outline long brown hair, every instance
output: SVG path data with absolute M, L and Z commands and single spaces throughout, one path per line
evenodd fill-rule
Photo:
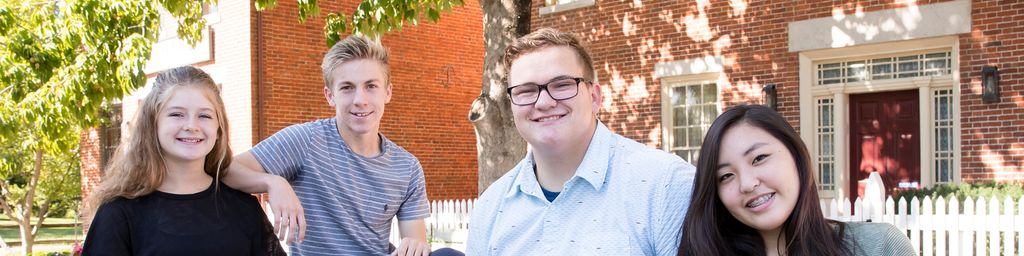
M 205 157 L 204 170 L 207 174 L 215 178 L 215 182 L 219 182 L 219 177 L 224 174 L 232 159 L 228 138 L 228 123 L 224 104 L 220 95 L 220 90 L 208 74 L 197 68 L 189 66 L 182 66 L 162 72 L 156 77 L 151 90 L 142 102 L 129 129 L 129 134 L 122 139 L 104 173 L 101 183 L 88 199 L 87 221 L 90 220 L 99 206 L 118 197 L 131 199 L 150 194 L 161 185 L 166 175 L 166 169 L 157 134 L 157 118 L 165 103 L 176 89 L 187 87 L 199 88 L 214 106 L 219 127 L 217 132 L 218 136 L 213 148 Z
M 740 222 L 726 209 L 718 195 L 717 167 L 719 163 L 720 144 L 726 131 L 739 123 L 746 123 L 765 131 L 784 144 L 792 156 L 796 165 L 800 182 L 799 195 L 794 209 L 782 226 L 786 245 L 783 252 L 789 255 L 848 255 L 851 247 L 843 243 L 843 224 L 825 219 L 821 212 L 816 185 L 807 148 L 796 132 L 783 117 L 773 110 L 762 105 L 739 105 L 727 110 L 714 121 L 705 137 L 699 155 L 693 195 L 685 221 L 678 255 L 766 255 L 764 241 L 758 231 Z M 832 230 L 834 224 L 838 231 Z

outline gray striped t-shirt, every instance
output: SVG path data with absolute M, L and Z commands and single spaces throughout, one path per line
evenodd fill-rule
M 391 220 L 397 215 L 399 221 L 422 219 L 429 216 L 423 171 L 419 162 L 414 156 L 381 135 L 382 153 L 369 159 L 353 152 L 339 135 L 334 117 L 289 126 L 256 145 L 251 151 L 267 172 L 284 177 L 291 183 L 303 206 L 308 227 L 304 242 L 290 246 L 290 255 L 388 255 Z

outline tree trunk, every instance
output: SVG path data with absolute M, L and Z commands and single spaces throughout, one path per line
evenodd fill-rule
M 22 220 L 19 224 L 19 229 L 21 237 L 21 243 L 23 255 L 31 255 L 33 250 L 32 250 L 34 239 L 31 238 L 31 220 Z
M 508 99 L 505 94 L 506 76 L 502 59 L 505 48 L 515 39 L 529 32 L 531 0 L 479 0 L 483 13 L 483 27 L 486 52 L 481 93 L 471 106 L 469 117 L 475 128 L 477 140 L 478 158 L 478 193 L 482 193 L 492 183 L 517 164 L 526 154 L 526 143 L 521 137 L 515 127 Z
M 31 221 L 32 211 L 32 203 L 34 199 L 34 193 L 39 182 L 43 161 L 43 149 L 36 149 L 35 156 L 35 163 L 26 194 L 23 203 L 22 201 L 19 213 L 21 215 L 19 222 L 22 245 L 22 250 L 24 255 L 31 255 L 34 239 L 34 234 Z

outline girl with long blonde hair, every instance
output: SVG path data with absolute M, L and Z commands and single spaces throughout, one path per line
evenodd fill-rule
M 228 122 L 220 91 L 210 76 L 198 68 L 184 66 L 165 71 L 157 76 L 150 92 L 143 100 L 130 129 L 129 135 L 120 143 L 111 162 L 106 169 L 101 184 L 88 200 L 92 222 L 83 249 L 84 255 L 280 255 L 284 254 L 270 224 L 254 196 L 224 186 L 220 181 L 232 159 L 228 141 Z

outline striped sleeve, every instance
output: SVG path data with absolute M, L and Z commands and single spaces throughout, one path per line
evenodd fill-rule
M 426 218 L 430 216 L 429 205 L 427 199 L 425 187 L 425 180 L 422 167 L 418 161 L 414 161 L 414 165 L 415 170 L 412 174 L 410 186 L 408 186 L 405 199 L 397 215 L 398 221 L 414 220 Z
M 310 146 L 311 130 L 308 123 L 289 126 L 257 144 L 251 151 L 252 154 L 268 173 L 281 176 L 290 181 L 296 177 L 303 163 Z

